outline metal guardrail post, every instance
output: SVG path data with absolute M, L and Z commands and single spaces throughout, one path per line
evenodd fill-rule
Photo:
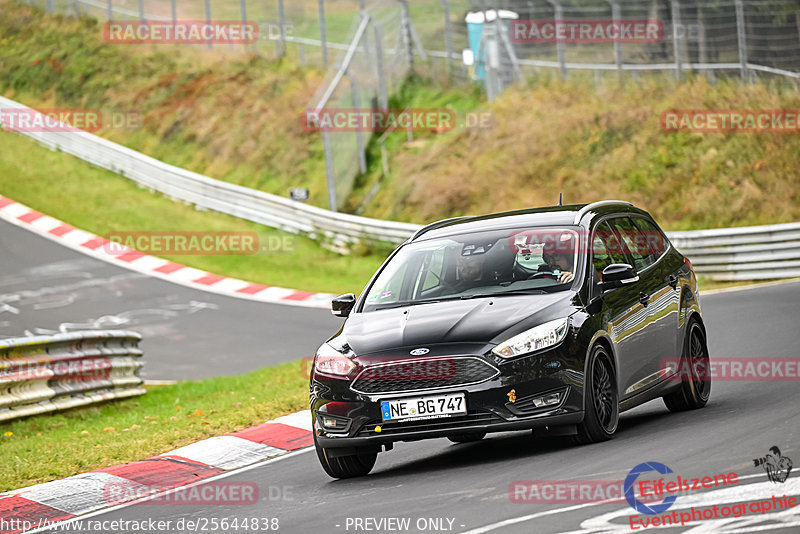
M 46 0 L 45 9 L 47 13 L 53 13 L 54 11 L 54 0 Z
M 320 33 L 321 45 L 323 60 L 323 64 L 327 69 L 328 63 L 328 53 L 326 33 L 326 26 L 325 15 L 324 0 L 318 0 L 318 7 L 320 27 Z
M 749 81 L 748 61 L 748 57 L 746 39 L 746 32 L 744 8 L 742 0 L 734 0 L 736 16 L 737 39 L 741 79 L 744 81 Z
M 171 0 L 171 19 L 173 23 L 173 24 L 177 23 L 177 6 L 176 4 L 177 0 Z M 109 5 L 111 1 L 112 0 L 109 0 Z
M 106 5 L 106 14 L 107 20 L 113 20 L 114 15 L 113 14 L 113 0 L 107 0 Z M 175 0 L 173 0 L 174 3 Z
M 146 17 L 145 18 L 144 1 L 142 0 L 138 0 L 139 17 L 140 21 L 144 21 Z
M 671 4 L 672 23 L 673 47 L 675 66 L 675 77 L 680 79 L 682 76 L 682 72 L 681 43 L 678 31 L 681 25 L 680 10 L 680 4 L 679 0 L 670 0 Z

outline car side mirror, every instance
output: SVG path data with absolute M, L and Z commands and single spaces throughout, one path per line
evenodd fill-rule
M 634 268 L 628 264 L 612 264 L 603 269 L 602 276 L 602 281 L 600 285 L 603 291 L 605 291 L 637 282 L 639 277 Z
M 352 292 L 335 297 L 331 302 L 331 311 L 334 316 L 341 317 L 348 317 L 354 306 L 356 301 L 356 297 Z

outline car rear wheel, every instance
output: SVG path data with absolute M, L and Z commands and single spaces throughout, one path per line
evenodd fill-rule
M 485 431 L 484 433 L 460 434 L 449 436 L 448 437 L 449 440 L 454 443 L 466 443 L 478 441 L 482 440 L 486 435 Z
M 358 477 L 367 475 L 375 465 L 377 457 L 377 452 L 372 452 L 358 453 L 340 456 L 331 456 L 330 450 L 318 445 L 315 435 L 314 441 L 318 458 L 323 468 L 327 474 L 333 478 L 341 479 Z
M 701 408 L 706 405 L 710 396 L 711 382 L 709 366 L 710 362 L 704 333 L 699 323 L 693 320 L 689 326 L 681 360 L 679 373 L 681 382 L 680 388 L 674 392 L 663 397 L 666 407 L 673 412 L 677 412 Z
M 611 439 L 616 431 L 619 419 L 619 409 L 618 396 L 612 361 L 605 348 L 598 344 L 593 347 L 588 368 L 589 375 L 585 384 L 585 413 L 583 422 L 577 426 L 578 433 L 574 440 L 580 444 L 594 443 Z

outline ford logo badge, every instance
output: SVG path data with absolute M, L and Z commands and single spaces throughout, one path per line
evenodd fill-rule
M 410 354 L 415 356 L 424 355 L 430 352 L 428 348 L 418 348 L 413 350 L 412 351 L 411 349 Z

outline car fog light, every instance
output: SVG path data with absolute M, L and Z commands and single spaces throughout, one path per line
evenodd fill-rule
M 554 393 L 534 398 L 532 402 L 536 408 L 548 406 L 557 405 L 561 402 L 561 392 L 557 393 Z

